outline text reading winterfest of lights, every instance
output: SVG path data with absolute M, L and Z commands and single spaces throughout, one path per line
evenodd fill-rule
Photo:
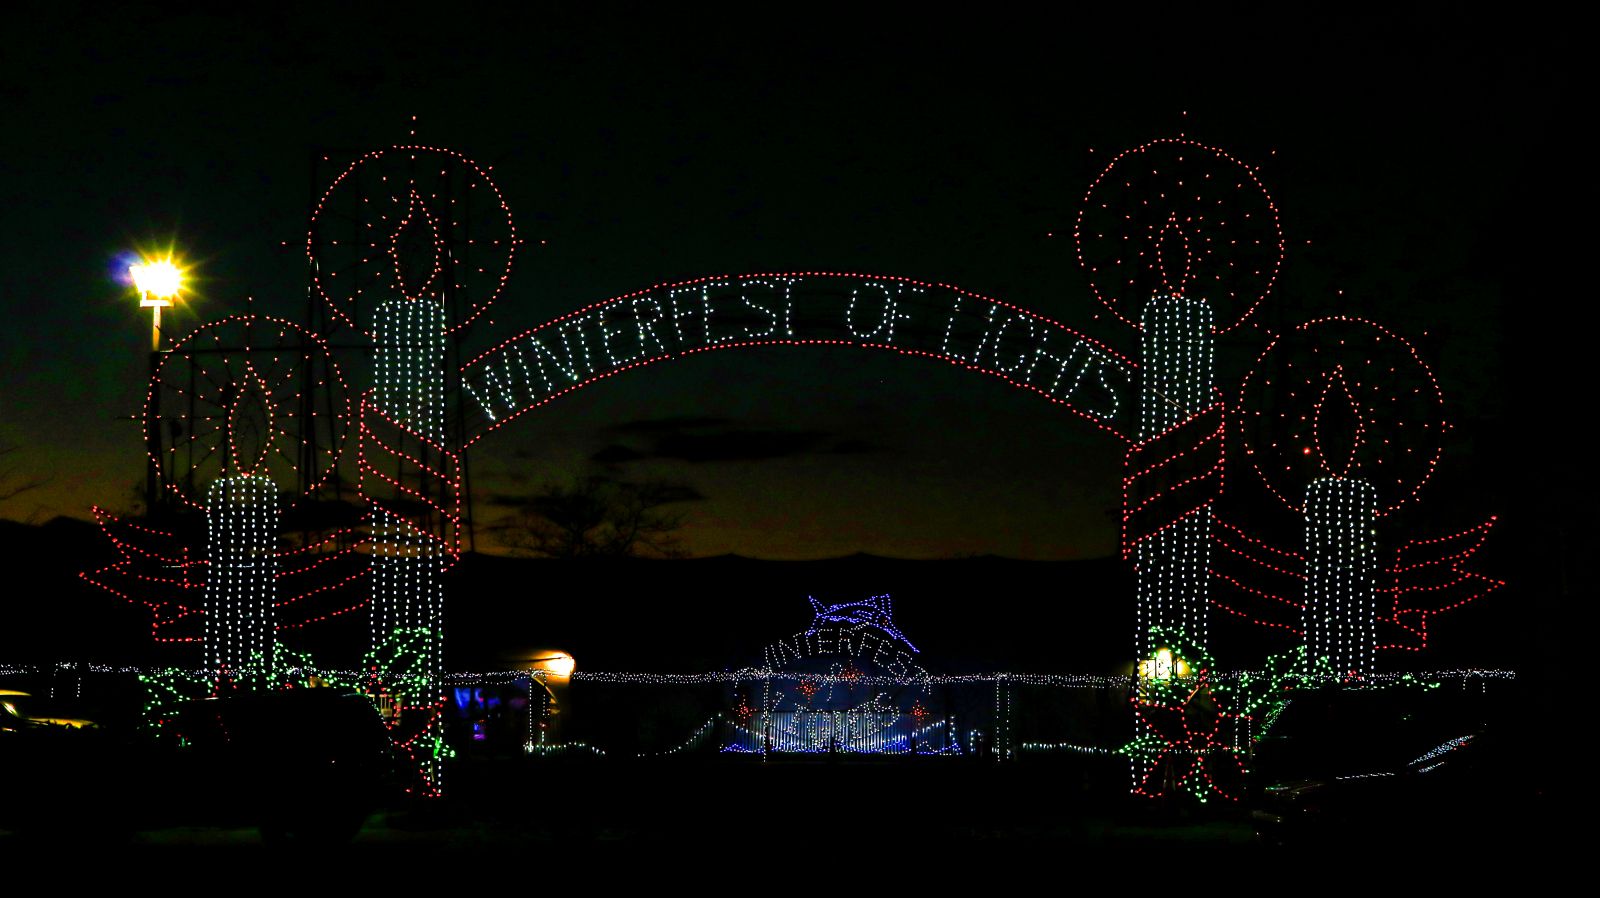
M 768 345 L 853 345 L 942 359 L 996 376 L 1062 404 L 1122 435 L 1131 432 L 1121 424 L 1134 405 L 1125 395 L 1131 382 L 1131 363 L 1059 324 L 1000 303 L 945 287 L 886 278 L 827 275 L 763 275 L 713 279 L 657 288 L 604 302 L 522 334 L 465 366 L 463 387 L 484 414 L 480 426 L 492 427 L 597 378 L 663 359 L 716 349 Z

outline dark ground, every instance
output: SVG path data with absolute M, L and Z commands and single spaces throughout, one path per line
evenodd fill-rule
M 801 844 L 841 839 L 854 842 L 958 839 L 995 840 L 1043 839 L 1101 846 L 1201 848 L 1241 856 L 1258 850 L 1242 806 L 1183 809 L 1087 791 L 1078 772 L 1052 764 L 998 768 L 985 763 L 947 759 L 787 762 L 716 758 L 683 763 L 551 762 L 476 763 L 449 771 L 450 798 L 374 814 L 352 844 L 357 853 L 385 855 L 410 852 L 495 853 L 523 843 L 648 842 L 759 845 Z M 211 826 L 203 823 L 140 829 L 130 845 L 154 853 L 223 849 L 247 853 L 265 848 L 256 829 L 233 822 Z
M 569 852 L 586 844 L 655 843 L 717 852 L 774 850 L 822 857 L 831 851 L 872 852 L 875 845 L 945 842 L 1052 843 L 1052 856 L 1087 858 L 1140 856 L 1154 862 L 1191 856 L 1222 864 L 1269 864 L 1310 851 L 1327 859 L 1336 850 L 1363 864 L 1400 855 L 1441 872 L 1441 853 L 1472 846 L 1485 853 L 1448 862 L 1452 871 L 1514 863 L 1537 865 L 1556 858 L 1562 846 L 1554 819 L 1509 819 L 1490 822 L 1439 820 L 1437 830 L 1381 837 L 1355 833 L 1335 843 L 1280 849 L 1257 841 L 1245 805 L 1179 806 L 1084 790 L 1056 765 L 1020 764 L 1010 768 L 926 759 L 922 762 L 691 764 L 523 764 L 520 776 L 503 767 L 456 772 L 453 796 L 446 800 L 373 815 L 345 851 L 353 858 L 402 859 L 424 852 L 433 857 L 509 858 L 529 849 Z M 254 828 L 237 825 L 179 825 L 139 831 L 127 847 L 148 858 L 252 856 L 269 851 Z M 0 834 L 0 848 L 33 844 Z M 1477 826 L 1473 838 L 1456 838 L 1461 826 Z M 937 866 L 937 855 L 922 861 Z

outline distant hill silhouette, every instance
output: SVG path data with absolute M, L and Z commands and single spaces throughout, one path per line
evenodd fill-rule
M 683 671 L 734 668 L 758 662 L 763 645 L 802 629 L 811 620 L 807 595 L 837 601 L 885 593 L 894 595 L 897 622 L 924 652 L 923 662 L 934 670 L 1098 670 L 1114 664 L 1129 636 L 1132 587 L 1129 572 L 1115 559 L 1074 562 L 1017 561 L 990 556 L 954 560 L 914 561 L 859 555 L 819 561 L 764 561 L 731 555 L 681 560 L 565 561 L 468 554 L 449 576 L 448 662 L 458 669 L 498 666 L 520 651 L 554 645 L 572 652 L 586 669 Z M 39 663 L 65 659 L 118 663 L 182 662 L 186 650 L 153 646 L 146 612 L 82 582 L 77 573 L 115 561 L 118 554 L 93 523 L 59 517 L 39 526 L 0 520 L 0 559 L 10 573 L 0 590 L 0 661 Z M 292 643 L 332 662 L 356 660 L 368 639 L 364 615 L 356 613 L 291 637 Z
M 905 560 L 861 554 L 814 561 L 767 561 L 730 555 L 699 559 L 570 561 L 468 554 L 448 576 L 447 665 L 454 670 L 502 668 L 517 656 L 539 648 L 564 648 L 587 670 L 688 671 L 734 669 L 759 662 L 762 646 L 803 629 L 811 621 L 807 595 L 834 603 L 888 592 L 898 625 L 922 651 L 920 661 L 933 672 L 1013 671 L 1095 673 L 1126 671 L 1133 638 L 1133 573 L 1117 558 L 1061 562 L 1023 561 L 990 556 L 948 560 Z M 8 574 L 0 583 L 0 662 L 42 663 L 65 660 L 136 664 L 196 663 L 195 648 L 154 645 L 147 612 L 82 582 L 77 573 L 115 561 L 117 551 L 91 522 L 61 517 L 38 526 L 0 520 L 0 560 Z M 1543 651 L 1529 634 L 1514 587 L 1440 621 L 1429 653 L 1387 659 L 1389 667 L 1532 666 Z M 369 641 L 366 615 L 358 611 L 289 635 L 289 645 L 328 665 L 355 664 Z M 1212 648 L 1225 666 L 1248 666 L 1285 645 L 1219 612 L 1213 615 Z
M 803 629 L 812 620 L 807 595 L 838 602 L 886 593 L 893 596 L 896 623 L 922 650 L 922 664 L 935 671 L 1004 670 L 1101 670 L 1119 664 L 1122 645 L 1130 641 L 1132 584 L 1128 572 L 1118 561 L 1036 562 L 987 557 L 953 560 L 902 560 L 862 555 L 815 561 L 766 561 L 733 556 L 667 561 L 571 562 L 472 556 L 464 560 L 452 600 L 448 634 L 458 658 L 489 663 L 497 650 L 524 639 L 528 648 L 551 645 L 571 651 L 587 669 L 706 670 L 756 664 L 764 645 Z

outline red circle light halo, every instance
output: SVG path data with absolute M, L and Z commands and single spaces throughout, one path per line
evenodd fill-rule
M 1331 316 L 1308 321 L 1271 340 L 1243 379 L 1237 404 L 1240 436 L 1246 458 L 1268 490 L 1294 512 L 1302 513 L 1305 486 L 1318 477 L 1359 477 L 1372 481 L 1379 494 L 1379 516 L 1391 514 L 1417 495 L 1435 472 L 1449 425 L 1444 416 L 1442 391 L 1434 374 L 1409 342 L 1380 324 L 1350 316 Z M 1349 438 L 1348 448 L 1329 440 L 1325 431 L 1342 427 Z M 1272 402 L 1265 401 L 1269 389 L 1277 394 Z M 1344 425 L 1330 422 L 1344 416 Z
M 331 182 L 314 207 L 306 239 L 306 254 L 312 265 L 313 288 L 340 320 L 372 338 L 370 322 L 358 320 L 357 302 L 363 298 L 375 303 L 395 295 L 413 298 L 440 292 L 444 286 L 443 257 L 453 244 L 490 257 L 482 264 L 455 266 L 456 287 L 474 298 L 459 320 L 447 323 L 447 333 L 465 328 L 483 314 L 503 290 L 510 274 L 518 241 L 509 206 L 486 168 L 459 152 L 445 148 L 417 145 L 399 145 L 362 154 Z M 442 183 L 467 196 L 466 208 L 453 197 L 447 203 L 435 190 Z M 346 230 L 336 233 L 335 222 Z
M 1158 139 L 1119 153 L 1088 186 L 1074 228 L 1079 262 L 1097 299 L 1121 320 L 1138 329 L 1144 303 L 1156 294 L 1180 294 L 1205 299 L 1212 307 L 1218 334 L 1241 325 L 1271 292 L 1281 267 L 1285 246 L 1277 208 L 1252 167 L 1220 149 L 1182 137 Z
M 201 325 L 162 353 L 157 370 L 147 386 L 143 417 L 148 433 L 153 426 L 161 444 L 161 457 L 151 457 L 163 475 L 163 486 L 189 508 L 204 508 L 203 488 L 225 470 L 245 476 L 265 475 L 282 490 L 292 489 L 298 480 L 306 429 L 297 420 L 302 411 L 298 403 L 306 390 L 329 390 L 333 407 L 331 419 L 313 421 L 311 433 L 320 473 L 306 491 L 290 500 L 291 505 L 317 490 L 335 469 L 349 432 L 350 392 L 324 338 L 289 320 L 246 312 Z M 258 445 L 240 447 L 241 416 L 263 426 Z M 316 355 L 311 368 L 321 379 L 309 384 L 304 382 L 307 352 Z M 159 390 L 161 420 L 152 421 Z M 174 414 L 193 405 L 195 414 Z

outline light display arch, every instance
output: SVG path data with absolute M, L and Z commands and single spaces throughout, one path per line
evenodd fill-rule
M 1271 338 L 1233 404 L 1214 378 L 1218 336 L 1239 328 L 1277 285 L 1285 247 L 1277 209 L 1254 168 L 1220 150 L 1183 138 L 1150 142 L 1117 155 L 1087 189 L 1073 234 L 1091 292 L 1138 336 L 1136 360 L 1043 314 L 945 283 L 866 273 L 813 270 L 717 275 L 649 287 L 574 309 L 464 360 L 460 336 L 504 291 L 521 240 L 489 168 L 442 147 L 400 146 L 361 155 L 336 177 L 314 208 L 305 242 L 311 293 L 329 308 L 322 326 L 247 314 L 210 325 L 165 352 L 145 406 L 153 460 L 183 501 L 206 510 L 212 527 L 203 551 L 152 528 L 104 525 L 124 558 L 84 577 L 150 610 L 157 640 L 205 643 L 212 673 L 277 653 L 276 634 L 365 608 L 380 674 L 413 684 L 411 702 L 391 725 L 397 744 L 417 749 L 430 795 L 440 790 L 444 574 L 461 553 L 471 491 L 466 455 L 480 440 L 564 396 L 626 372 L 722 350 L 779 346 L 869 349 L 961 367 L 1052 402 L 1125 446 L 1121 546 L 1136 571 L 1134 657 L 1152 659 L 1164 631 L 1182 632 L 1204 651 L 1212 607 L 1295 639 L 1342 680 L 1370 679 L 1377 650 L 1425 648 L 1429 619 L 1503 585 L 1464 568 L 1494 520 L 1457 534 L 1378 546 L 1371 521 L 1413 498 L 1438 462 L 1440 445 L 1414 454 L 1419 431 L 1434 445 L 1446 430 L 1437 382 L 1408 343 L 1378 325 L 1342 317 L 1324 318 Z M 818 734 L 851 750 L 885 743 L 884 731 L 838 718 L 911 713 L 871 704 L 858 689 L 927 679 L 883 599 L 815 606 L 813 626 L 768 648 L 765 668 L 793 688 L 794 709 L 835 715 L 821 730 L 796 724 L 793 750 L 816 750 Z M 314 495 L 352 442 L 363 509 L 360 523 L 292 550 L 278 544 L 278 485 Z M 1236 427 L 1244 462 L 1300 520 L 1300 544 L 1259 538 L 1220 515 L 1229 431 Z M 348 328 L 372 359 L 372 388 L 358 398 L 346 395 L 322 329 Z M 173 427 L 158 411 L 181 401 L 198 410 Z M 407 665 L 378 651 L 407 633 Z M 784 706 L 767 694 L 752 712 L 770 717 Z M 1164 740 L 1147 759 L 1146 782 L 1173 740 Z M 1292 402 L 1261 398 L 1276 376 Z M 314 388 L 326 393 L 325 406 L 306 400 Z M 1417 381 L 1405 395 L 1397 373 Z M 1410 395 L 1421 411 L 1395 404 Z
M 467 446 L 556 399 L 610 377 L 663 362 L 721 350 L 775 346 L 854 347 L 940 361 L 1001 380 L 1061 406 L 1117 438 L 1131 442 L 1135 431 L 1137 362 L 1043 314 L 950 285 L 895 276 L 817 271 L 716 276 L 659 285 L 588 305 L 509 338 L 462 365 L 461 385 L 474 414 L 468 425 Z

